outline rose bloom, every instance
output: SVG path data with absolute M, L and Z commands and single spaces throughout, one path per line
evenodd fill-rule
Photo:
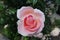
M 45 18 L 44 14 L 41 10 L 37 9 L 33 9 L 32 7 L 26 6 L 28 7 L 21 7 L 21 8 L 17 10 L 17 18 L 19 19 L 17 23 L 18 27 L 17 30 L 18 28 L 18 33 L 24 36 L 35 36 L 35 38 L 38 34 L 39 36 L 41 32 L 44 27 L 44 24 Z

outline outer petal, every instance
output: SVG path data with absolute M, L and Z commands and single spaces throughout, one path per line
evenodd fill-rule
M 19 20 L 17 23 L 18 25 L 18 33 L 24 36 L 30 36 L 34 34 L 36 32 L 30 32 L 24 28 L 23 23 L 23 22 Z
M 17 12 L 17 18 L 20 19 L 20 9 L 18 9 Z
M 44 26 L 44 23 L 42 22 L 40 27 L 38 31 L 36 32 L 39 33 L 43 30 Z
M 44 27 L 44 23 L 42 23 L 38 31 L 36 31 L 36 33 L 32 36 L 36 37 L 41 38 L 43 37 L 43 33 L 41 33 L 41 32 Z
M 37 17 L 38 15 L 40 19 L 43 23 L 45 21 L 45 17 L 43 12 L 42 11 L 38 9 L 34 9 L 34 13 L 35 13 Z
M 22 8 L 17 10 L 17 18 L 20 19 L 22 18 L 20 17 L 23 17 L 34 12 L 32 7 L 28 7 L 30 6 L 26 7 L 22 7 Z

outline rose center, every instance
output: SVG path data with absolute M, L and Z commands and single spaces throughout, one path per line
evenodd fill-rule
M 34 21 L 33 16 L 29 15 L 26 20 L 27 25 L 31 25 L 30 26 L 34 24 Z
M 24 27 L 27 28 L 35 28 L 37 24 L 35 20 L 32 15 L 27 16 L 29 17 L 25 17 L 24 22 Z

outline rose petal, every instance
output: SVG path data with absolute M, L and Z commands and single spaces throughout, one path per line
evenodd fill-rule
M 31 36 L 29 35 L 34 33 L 36 32 L 31 32 L 26 30 L 23 25 L 23 22 L 19 20 L 17 23 L 18 25 L 18 33 L 24 36 Z
M 43 30 L 44 26 L 44 23 L 42 22 L 40 27 L 39 30 L 35 33 L 39 33 Z
M 22 8 L 17 10 L 17 18 L 20 19 L 22 18 L 20 17 L 25 17 L 23 16 L 30 14 L 34 12 L 32 7 L 28 7 L 30 6 L 26 7 L 22 7 Z
M 20 9 L 18 9 L 17 12 L 17 18 L 20 19 Z
M 34 13 L 35 13 L 37 17 L 39 17 L 42 22 L 46 21 L 45 20 L 45 17 L 43 12 L 42 11 L 38 9 L 34 9 Z

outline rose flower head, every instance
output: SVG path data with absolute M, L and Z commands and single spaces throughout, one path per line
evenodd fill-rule
M 22 7 L 21 8 L 17 10 L 17 18 L 19 19 L 17 23 L 18 27 L 17 26 L 18 32 L 18 33 L 24 36 L 37 36 L 38 34 L 41 35 L 38 33 L 42 33 L 41 32 L 44 27 L 45 16 L 43 12 L 41 10 L 37 9 L 33 9 L 32 7 L 28 6 L 24 7 L 26 6 Z

